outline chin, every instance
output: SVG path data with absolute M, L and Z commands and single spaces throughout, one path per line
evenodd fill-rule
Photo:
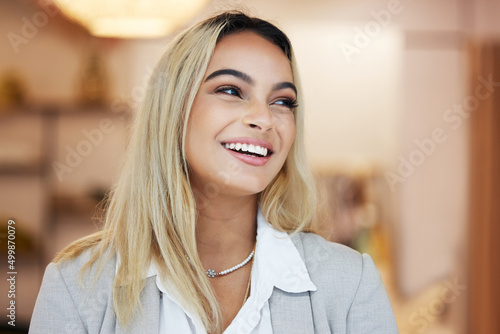
M 264 191 L 271 181 L 266 180 L 262 180 L 262 178 L 247 178 L 239 180 L 238 184 L 231 184 L 232 191 L 231 192 L 236 194 L 237 193 L 241 195 L 256 195 Z

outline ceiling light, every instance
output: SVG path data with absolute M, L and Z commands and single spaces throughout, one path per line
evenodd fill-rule
M 87 28 L 92 35 L 103 37 L 128 38 L 152 38 L 165 36 L 186 23 L 201 11 L 209 0 L 53 0 L 65 15 Z

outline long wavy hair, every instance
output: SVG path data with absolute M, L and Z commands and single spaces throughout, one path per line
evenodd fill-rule
M 222 318 L 220 308 L 213 290 L 199 259 L 196 241 L 196 221 L 197 203 L 189 181 L 189 171 L 184 150 L 187 126 L 191 108 L 217 43 L 225 36 L 243 31 L 252 31 L 280 47 L 290 62 L 295 84 L 299 89 L 298 100 L 302 102 L 299 81 L 294 55 L 289 39 L 283 32 L 269 22 L 248 16 L 240 12 L 225 12 L 197 24 L 182 33 L 172 41 L 153 72 L 143 105 L 136 117 L 122 173 L 117 183 L 111 191 L 107 204 L 103 229 L 70 245 L 55 258 L 55 262 L 72 259 L 88 249 L 92 250 L 92 257 L 81 273 L 95 265 L 101 268 L 110 256 L 118 255 L 120 260 L 114 281 L 113 294 L 114 309 L 119 322 L 124 326 L 128 325 L 136 309 L 140 307 L 140 294 L 144 286 L 144 276 L 153 260 L 159 271 L 162 279 L 167 280 L 176 287 L 190 308 L 196 311 L 208 331 L 214 333 L 221 332 Z M 277 230 L 293 233 L 310 229 L 316 208 L 316 194 L 314 181 L 308 166 L 304 148 L 304 118 L 302 103 L 294 111 L 296 126 L 296 136 L 284 165 L 278 174 L 259 196 L 259 205 L 266 220 Z M 186 260 L 186 255 L 190 258 L 192 263 Z

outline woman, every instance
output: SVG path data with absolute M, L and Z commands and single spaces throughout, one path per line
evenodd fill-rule
M 266 21 L 231 12 L 222 14 L 195 25 L 173 41 L 155 69 L 143 107 L 137 118 L 124 170 L 111 196 L 103 230 L 68 246 L 47 268 L 31 322 L 30 333 L 69 332 L 112 333 L 397 333 L 394 318 L 384 287 L 370 257 L 304 232 L 310 229 L 315 210 L 314 182 L 306 165 L 303 144 L 303 111 L 299 104 L 300 90 L 293 52 L 288 38 L 277 28 Z

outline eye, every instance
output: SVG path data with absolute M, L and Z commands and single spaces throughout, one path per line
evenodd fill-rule
M 296 99 L 286 98 L 282 98 L 273 102 L 272 104 L 283 106 L 288 108 L 292 110 L 298 107 L 298 104 Z
M 215 93 L 220 93 L 234 96 L 239 97 L 241 97 L 241 92 L 239 88 L 232 86 L 224 86 L 216 89 Z

